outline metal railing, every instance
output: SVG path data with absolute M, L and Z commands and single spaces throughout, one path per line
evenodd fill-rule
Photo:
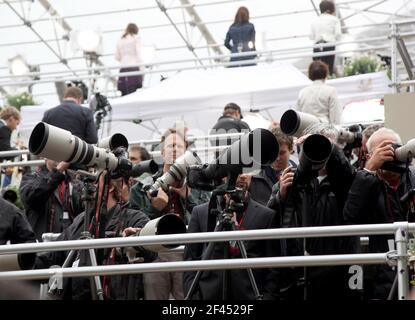
M 101 67 L 96 67 L 88 69 L 79 69 L 83 71 L 97 71 L 102 70 L 107 72 L 101 75 L 93 74 L 89 74 L 66 78 L 60 77 L 49 77 L 38 80 L 16 81 L 4 81 L 0 82 L 0 86 L 6 86 L 25 85 L 47 83 L 59 81 L 63 81 L 86 80 L 101 77 L 125 76 L 142 75 L 154 73 L 159 73 L 176 72 L 182 70 L 190 70 L 211 67 L 224 67 L 244 65 L 261 62 L 268 62 L 282 60 L 290 60 L 309 57 L 321 57 L 340 53 L 359 52 L 384 49 L 389 49 L 391 45 L 387 45 L 370 46 L 363 48 L 358 48 L 347 50 L 342 50 L 330 51 L 319 53 L 301 53 L 299 54 L 295 52 L 283 55 L 277 55 L 277 54 L 291 51 L 311 49 L 321 45 L 313 45 L 294 48 L 288 48 L 237 53 L 200 57 L 196 59 L 194 58 L 175 60 L 157 62 L 150 64 L 140 64 L 135 66 L 157 66 L 166 64 L 187 63 L 185 62 L 194 63 L 198 61 L 209 61 L 213 63 L 206 65 L 199 65 L 185 66 L 178 68 L 169 68 L 156 70 L 152 68 L 143 71 L 116 73 L 108 73 L 112 69 L 119 69 L 121 66 Z M 260 58 L 250 60 L 226 62 L 222 62 L 225 59 L 251 56 L 254 54 L 258 55 Z M 414 36 L 415 32 L 401 33 L 400 37 L 407 36 Z M 375 37 L 373 41 L 387 40 L 387 37 Z M 360 39 L 356 42 L 368 42 L 368 39 Z M 40 75 L 43 73 L 34 73 L 32 75 Z M 50 72 L 50 74 L 57 74 L 57 72 Z M 347 41 L 346 43 L 353 43 L 353 41 Z M 414 45 L 412 42 L 407 45 Z M 334 44 L 324 44 L 328 46 Z M 335 44 L 340 44 L 343 42 L 339 42 Z
M 232 138 L 238 138 L 245 133 L 225 133 L 223 134 L 217 134 L 202 136 L 191 136 L 187 139 L 190 143 L 203 140 L 207 141 L 215 140 L 213 141 L 222 140 L 226 140 Z M 15 167 L 27 167 L 40 166 L 45 164 L 45 160 L 29 160 L 27 161 L 22 161 L 0 162 L 0 168 Z M 196 152 L 200 154 L 211 152 L 220 151 L 229 147 L 228 145 L 216 146 L 209 146 L 205 145 L 204 147 L 199 147 L 191 148 L 191 150 Z M 22 150 L 0 151 L 0 159 L 5 158 L 16 157 L 24 155 L 30 154 L 29 149 Z M 160 139 L 151 139 L 147 140 L 140 140 L 128 142 L 130 146 L 137 145 L 154 145 L 160 143 Z M 151 151 L 149 152 L 153 157 L 157 157 L 161 155 L 161 151 Z
M 93 249 L 163 244 L 183 244 L 203 242 L 214 242 L 238 240 L 283 239 L 368 235 L 382 235 L 395 234 L 396 251 L 385 253 L 330 255 L 238 259 L 181 262 L 149 263 L 134 265 L 97 266 L 73 268 L 61 268 L 23 271 L 9 271 L 0 273 L 0 280 L 13 279 L 46 279 L 53 276 L 68 277 L 76 277 L 98 275 L 114 275 L 151 272 L 237 269 L 252 268 L 271 268 L 338 265 L 396 263 L 397 267 L 399 300 L 407 299 L 409 291 L 408 260 L 408 232 L 415 232 L 415 223 L 401 222 L 390 224 L 294 228 L 217 232 L 213 232 L 152 236 L 83 240 L 76 240 L 41 243 L 30 243 L 0 246 L 0 255 L 22 253 L 52 251 Z

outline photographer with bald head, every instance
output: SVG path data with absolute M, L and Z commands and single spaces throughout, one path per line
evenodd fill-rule
M 404 204 L 399 200 L 408 190 L 408 186 L 415 186 L 415 177 L 411 170 L 406 170 L 406 174 L 397 172 L 392 168 L 384 169 L 384 163 L 390 163 L 394 160 L 395 150 L 392 144 L 401 144 L 401 139 L 397 133 L 390 129 L 382 128 L 371 135 L 366 145 L 368 153 L 365 168 L 357 173 L 348 195 L 344 210 L 344 219 L 351 224 L 368 224 L 391 223 L 398 221 L 414 221 L 414 217 L 408 214 Z M 389 294 L 396 272 L 386 265 L 365 266 L 365 276 L 364 291 L 367 299 L 386 299 Z M 391 250 L 388 245 L 388 239 L 393 239 L 392 236 L 379 235 L 369 237 L 369 252 L 387 252 Z

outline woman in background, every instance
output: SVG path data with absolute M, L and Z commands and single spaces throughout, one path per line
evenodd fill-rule
M 308 71 L 310 80 L 314 81 L 313 83 L 300 91 L 297 103 L 297 110 L 301 112 L 312 114 L 318 118 L 322 123 L 339 124 L 341 120 L 342 111 L 342 107 L 338 99 L 337 90 L 333 87 L 326 84 L 326 80 L 328 76 L 329 70 L 328 65 L 321 61 L 315 61 L 310 64 Z
M 341 24 L 339 19 L 337 18 L 335 10 L 335 4 L 331 1 L 325 0 L 320 3 L 320 7 L 321 15 L 313 22 L 311 26 L 311 30 L 310 39 L 314 41 L 316 45 L 317 44 L 335 43 L 336 41 L 340 40 L 342 34 L 341 31 Z M 314 57 L 313 61 L 320 60 L 328 65 L 329 69 L 329 74 L 333 75 L 334 71 L 335 55 L 330 55 L 319 57 Z M 331 46 L 327 46 L 317 47 L 313 49 L 313 53 L 321 53 L 330 51 L 335 51 L 335 45 Z
M 235 18 L 234 23 L 230 26 L 228 31 L 226 37 L 224 45 L 233 53 L 238 53 L 256 50 L 255 45 L 255 28 L 253 24 L 249 22 L 249 10 L 245 7 L 240 7 L 237 12 Z M 249 56 L 237 57 L 232 57 L 229 61 L 236 61 L 256 59 L 256 55 L 247 55 Z M 245 64 L 243 65 L 236 65 L 239 66 L 248 66 Z M 256 65 L 256 63 L 252 63 L 251 65 Z
M 138 34 L 139 29 L 135 23 L 129 23 L 123 35 L 117 44 L 116 48 L 115 59 L 121 63 L 122 68 L 120 69 L 120 73 L 140 71 L 140 67 L 136 65 L 142 64 L 141 55 L 141 43 Z M 135 75 L 133 76 L 120 76 L 118 82 L 118 90 L 120 90 L 123 96 L 136 91 L 138 88 L 142 88 L 143 76 L 141 75 Z

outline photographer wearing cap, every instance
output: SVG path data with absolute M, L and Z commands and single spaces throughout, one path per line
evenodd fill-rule
M 94 121 L 94 114 L 89 108 L 83 107 L 81 105 L 83 101 L 83 93 L 81 89 L 77 87 L 68 87 L 65 92 L 62 104 L 46 111 L 43 117 L 42 121 L 57 127 L 67 130 L 87 143 L 91 144 L 95 144 L 98 142 L 97 131 Z
M 274 187 L 268 206 L 276 211 L 281 220 L 282 227 L 302 227 L 344 225 L 343 208 L 349 188 L 353 180 L 354 171 L 341 149 L 335 143 L 338 137 L 338 132 L 333 125 L 319 123 L 311 126 L 305 130 L 304 136 L 298 139 L 297 144 L 302 145 L 302 152 L 305 152 L 305 145 L 308 139 L 314 136 L 328 144 L 328 154 L 324 156 L 326 161 L 320 162 L 321 169 L 317 171 L 310 170 L 316 165 L 304 164 L 301 151 L 298 168 L 294 170 L 290 166 L 284 170 L 279 181 Z M 348 286 L 348 267 L 313 267 L 290 269 L 284 270 L 282 295 L 284 299 L 293 300 L 305 299 L 310 300 L 349 298 L 352 294 Z M 286 254 L 290 256 L 307 255 L 342 254 L 354 252 L 355 248 L 354 239 L 342 237 L 329 238 L 286 239 Z M 318 143 L 310 147 L 315 151 L 321 152 L 322 145 Z
M 224 108 L 223 114 L 218 120 L 211 130 L 210 134 L 219 134 L 249 132 L 250 128 L 248 124 L 242 120 L 242 112 L 240 107 L 235 103 L 230 102 Z M 219 139 L 215 138 L 211 140 L 212 145 L 217 146 L 223 146 L 230 145 L 234 142 L 238 140 L 238 136 L 237 138 Z M 216 152 L 216 157 L 218 156 L 220 152 Z
M 26 173 L 23 177 L 20 186 L 20 192 L 22 201 L 26 209 L 26 214 L 38 240 L 42 242 L 42 233 L 60 233 L 71 224 L 74 218 L 84 210 L 81 200 L 81 192 L 83 185 L 81 181 L 75 178 L 74 174 L 68 171 L 69 164 L 64 162 L 59 163 L 52 160 L 46 159 L 46 164 L 37 171 Z
M 401 137 L 391 129 L 381 128 L 372 134 L 368 140 L 366 145 L 368 153 L 364 169 L 357 172 L 356 177 L 351 187 L 344 209 L 344 219 L 351 224 L 369 224 L 390 223 L 398 221 L 414 221 L 414 217 L 407 212 L 405 205 L 400 201 L 401 197 L 415 185 L 415 177 L 410 165 L 404 173 L 395 172 L 382 168 L 385 164 L 393 161 L 395 154 L 394 144 L 401 144 Z M 389 267 L 385 265 L 365 266 L 365 277 L 364 290 L 366 299 L 387 299 L 396 273 Z M 388 239 L 393 239 L 393 236 L 377 235 L 379 236 L 369 236 L 369 252 L 387 252 L 392 249 L 388 247 Z

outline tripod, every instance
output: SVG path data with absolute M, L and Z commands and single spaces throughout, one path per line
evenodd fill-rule
M 244 206 L 242 202 L 243 197 L 243 193 L 241 189 L 223 190 L 215 189 L 212 194 L 212 198 L 216 197 L 217 206 L 216 209 L 212 208 L 209 208 L 209 215 L 216 215 L 217 219 L 214 232 L 227 231 L 233 231 L 237 230 L 235 223 L 232 219 L 233 213 L 244 209 Z M 187 295 L 184 300 L 190 300 L 193 296 L 198 286 L 203 271 L 198 270 Z M 256 300 L 261 300 L 262 296 L 259 291 L 251 268 L 247 269 L 248 275 Z M 222 289 L 222 299 L 226 301 L 228 293 L 228 270 L 224 270 Z M 215 242 L 210 242 L 202 256 L 202 260 L 210 260 L 214 251 L 215 246 Z M 217 209 L 222 207 L 218 198 L 226 194 L 229 195 L 231 200 L 222 211 Z M 241 240 L 237 240 L 236 243 L 240 251 L 242 258 L 247 259 L 247 254 L 245 246 Z M 224 259 L 229 259 L 229 245 L 227 244 L 224 249 Z
M 84 240 L 92 239 L 92 236 L 89 230 L 88 226 L 91 220 L 91 211 L 93 208 L 94 195 L 96 191 L 96 188 L 94 184 L 96 177 L 95 176 L 85 172 L 82 172 L 84 185 L 82 195 L 82 199 L 85 204 L 85 210 L 84 223 L 83 230 L 79 239 Z M 94 276 L 90 278 L 92 299 L 95 300 L 104 300 L 103 291 L 101 281 L 99 276 Z M 71 250 L 62 266 L 62 269 L 68 267 L 73 264 L 74 259 L 76 259 L 80 254 L 80 250 Z M 86 249 L 90 260 L 91 266 L 98 266 L 96 255 L 94 249 Z M 58 280 L 54 278 L 54 280 L 50 287 L 49 292 L 50 293 L 57 288 Z

